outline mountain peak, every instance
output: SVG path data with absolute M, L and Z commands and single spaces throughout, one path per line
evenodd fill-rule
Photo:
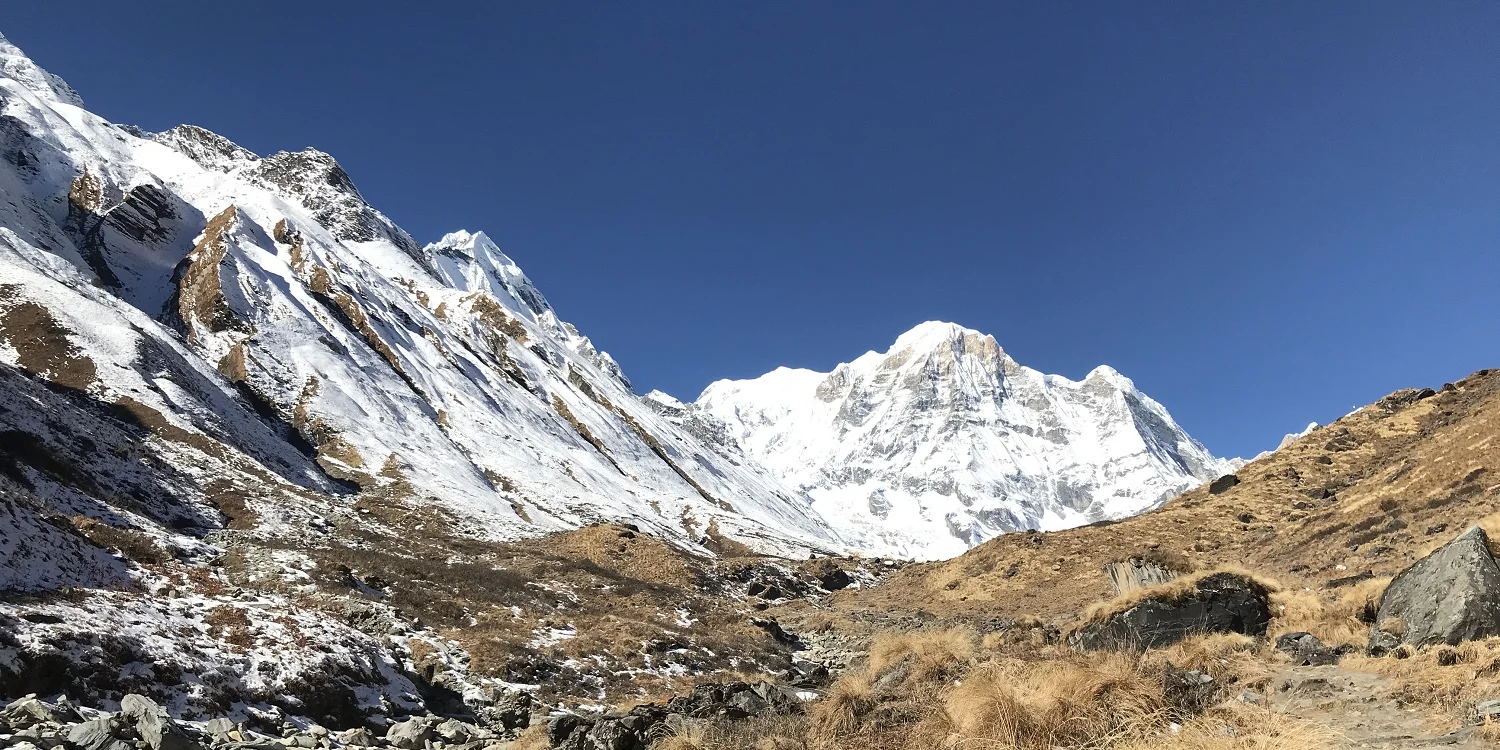
M 1135 390 L 1134 382 L 1109 365 L 1099 365 L 1089 372 L 1085 377 L 1083 382 L 1104 382 L 1123 390 Z
M 5 37 L 0 34 L 0 76 L 12 79 L 37 95 L 76 107 L 84 107 L 83 101 L 76 91 L 61 78 L 46 71 L 31 60 L 28 56 Z
M 152 140 L 170 147 L 189 157 L 204 168 L 227 173 L 237 168 L 252 164 L 259 159 L 257 155 L 222 136 L 205 128 L 189 124 L 183 124 L 152 136 Z
M 712 383 L 695 404 L 722 422 L 741 450 L 814 499 L 814 507 L 862 547 L 883 554 L 927 558 L 952 556 L 999 533 L 1030 528 L 1055 529 L 1137 514 L 1228 469 L 1182 430 L 1160 405 L 1136 391 L 1130 380 L 1109 366 L 1096 367 L 1081 383 L 1022 367 L 1005 355 L 992 336 L 950 322 L 928 321 L 900 335 L 887 353 L 868 353 L 825 374 L 780 367 L 757 379 Z M 1101 390 L 1126 394 L 1124 399 L 1099 397 Z
M 917 325 L 898 336 L 892 347 L 892 352 L 905 348 L 926 349 L 966 337 L 985 338 L 992 338 L 976 330 L 965 327 L 955 323 L 940 321 L 927 321 Z
M 470 258 L 477 257 L 479 250 L 491 250 L 498 253 L 500 248 L 483 231 L 471 232 L 462 228 L 445 234 L 438 240 L 428 245 L 426 249 L 430 252 L 437 252 Z

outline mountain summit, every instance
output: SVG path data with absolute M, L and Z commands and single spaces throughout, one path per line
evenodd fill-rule
M 1130 380 L 1108 366 L 1097 367 L 1079 382 L 1019 365 L 988 335 L 951 323 L 926 321 L 900 336 L 886 353 L 869 352 L 826 373 L 782 367 L 756 379 L 714 382 L 694 405 L 724 424 L 736 447 L 815 500 L 814 507 L 861 547 L 892 555 L 931 558 L 950 557 L 997 534 L 1022 529 L 1057 529 L 1139 513 L 1232 468 L 1183 431 L 1161 405 L 1139 392 Z

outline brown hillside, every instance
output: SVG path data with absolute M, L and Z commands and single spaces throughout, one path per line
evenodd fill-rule
M 1240 483 L 1217 495 L 1204 486 L 1179 496 L 1157 510 L 1130 519 L 1054 533 L 1015 533 L 996 538 L 950 561 L 908 566 L 879 587 L 840 593 L 833 607 L 851 620 L 875 627 L 929 620 L 991 620 L 1034 614 L 1049 622 L 1071 619 L 1090 603 L 1113 595 L 1103 565 L 1137 555 L 1195 569 L 1234 564 L 1275 576 L 1289 588 L 1332 593 L 1365 578 L 1392 575 L 1459 530 L 1500 510 L 1500 371 L 1483 370 L 1437 391 L 1409 389 L 1396 392 L 1237 471 Z

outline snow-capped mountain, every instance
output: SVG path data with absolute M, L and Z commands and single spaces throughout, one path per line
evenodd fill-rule
M 128 527 L 165 529 L 209 526 L 235 508 L 267 520 L 295 512 L 308 496 L 436 513 L 465 534 L 504 539 L 620 519 L 689 545 L 712 533 L 785 554 L 847 547 L 806 501 L 752 462 L 729 460 L 638 398 L 615 362 L 559 317 L 519 267 L 484 234 L 457 231 L 425 247 L 366 202 L 334 157 L 311 149 L 261 157 L 206 129 L 184 125 L 156 135 L 108 122 L 85 109 L 79 95 L 0 36 L 0 368 L 13 384 L 3 389 L 0 428 L 36 447 L 34 453 L 0 455 L 0 480 L 45 513 L 98 517 L 101 486 L 141 498 L 111 506 Z M 151 433 L 130 457 L 77 448 L 75 436 L 103 431 L 121 409 Z M 23 379 L 65 389 L 79 408 L 64 415 L 47 396 L 24 397 Z
M 1133 515 L 1231 469 L 1180 428 L 1161 405 L 1139 392 L 1129 379 L 1102 365 L 1077 382 L 1018 365 L 991 337 L 950 323 L 928 322 L 907 331 L 884 353 L 870 352 L 827 373 L 781 368 L 755 379 L 713 382 L 690 408 L 698 421 L 718 425 L 722 440 L 814 498 L 814 507 L 864 550 L 923 558 L 949 557 L 1001 532 L 1025 529 L 1055 529 Z

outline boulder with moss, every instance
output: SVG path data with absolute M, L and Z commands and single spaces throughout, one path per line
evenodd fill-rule
M 1237 633 L 1256 636 L 1264 635 L 1271 618 L 1269 595 L 1273 589 L 1269 584 L 1248 575 L 1231 572 L 1214 572 L 1199 576 L 1184 578 L 1167 584 L 1142 588 L 1096 607 L 1085 615 L 1084 622 L 1069 633 L 1068 640 L 1073 647 L 1088 650 L 1137 651 L 1168 646 L 1193 635 L 1209 633 Z

